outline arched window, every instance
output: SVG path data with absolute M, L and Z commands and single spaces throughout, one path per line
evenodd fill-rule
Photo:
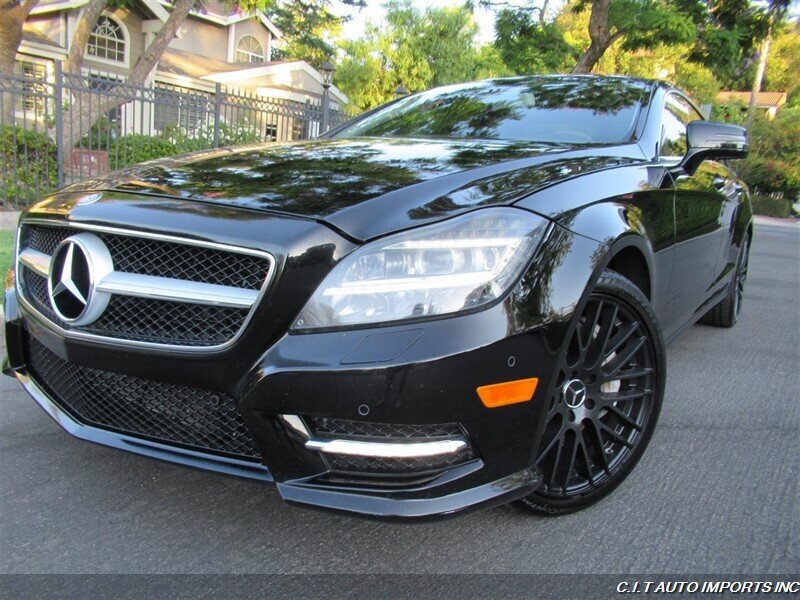
M 99 18 L 95 27 L 89 37 L 87 45 L 87 54 L 98 59 L 120 63 L 127 63 L 127 47 L 126 34 L 122 24 L 115 19 L 104 15 Z
M 236 62 L 241 62 L 258 63 L 265 62 L 265 55 L 263 47 L 260 41 L 255 37 L 251 35 L 245 35 L 238 41 L 236 52 Z

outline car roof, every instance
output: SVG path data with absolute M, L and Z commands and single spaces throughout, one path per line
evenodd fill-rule
M 482 80 L 478 80 L 470 83 L 487 83 L 495 81 L 520 81 L 550 79 L 557 80 L 561 79 L 568 80 L 588 79 L 603 80 L 613 80 L 630 83 L 643 84 L 646 86 L 652 86 L 673 87 L 672 85 L 662 80 L 623 75 L 574 74 L 566 73 L 560 74 L 541 74 L 494 78 L 489 78 Z

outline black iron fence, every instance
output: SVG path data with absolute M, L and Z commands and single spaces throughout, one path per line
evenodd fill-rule
M 329 102 L 291 100 L 261 96 L 253 91 L 228 88 L 218 83 L 206 91 L 155 82 L 148 86 L 125 83 L 108 74 L 73 75 L 62 72 L 60 63 L 56 62 L 52 74 L 43 69 L 26 69 L 14 76 L 0 76 L 0 195 L 3 209 L 17 209 L 64 185 L 156 158 L 217 147 L 266 141 L 288 141 L 314 138 L 327 129 L 345 122 L 351 116 L 341 107 Z

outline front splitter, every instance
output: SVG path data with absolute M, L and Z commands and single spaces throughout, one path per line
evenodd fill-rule
M 542 482 L 542 476 L 536 468 L 529 468 L 492 482 L 443 496 L 424 498 L 394 498 L 371 495 L 350 493 L 308 485 L 289 483 L 277 483 L 278 491 L 286 501 L 311 507 L 345 512 L 369 518 L 396 520 L 417 520 L 436 519 L 508 503 L 528 495 L 537 489 Z
M 537 469 L 529 468 L 483 485 L 442 496 L 426 498 L 396 498 L 360 493 L 347 492 L 301 482 L 276 483 L 279 492 L 285 501 L 313 508 L 332 510 L 369 518 L 413 521 L 440 518 L 507 503 L 530 494 L 541 484 L 541 476 Z M 25 373 L 16 370 L 12 373 L 38 405 L 68 433 L 80 439 L 165 461 L 195 468 L 268 482 L 274 481 L 268 469 L 261 464 L 189 450 L 98 428 L 80 423 L 56 404 L 41 387 Z

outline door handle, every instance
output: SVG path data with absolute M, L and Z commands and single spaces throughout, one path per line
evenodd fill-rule
M 721 190 L 726 187 L 727 183 L 727 179 L 720 177 L 715 177 L 713 180 L 713 185 L 715 189 L 720 190 Z

